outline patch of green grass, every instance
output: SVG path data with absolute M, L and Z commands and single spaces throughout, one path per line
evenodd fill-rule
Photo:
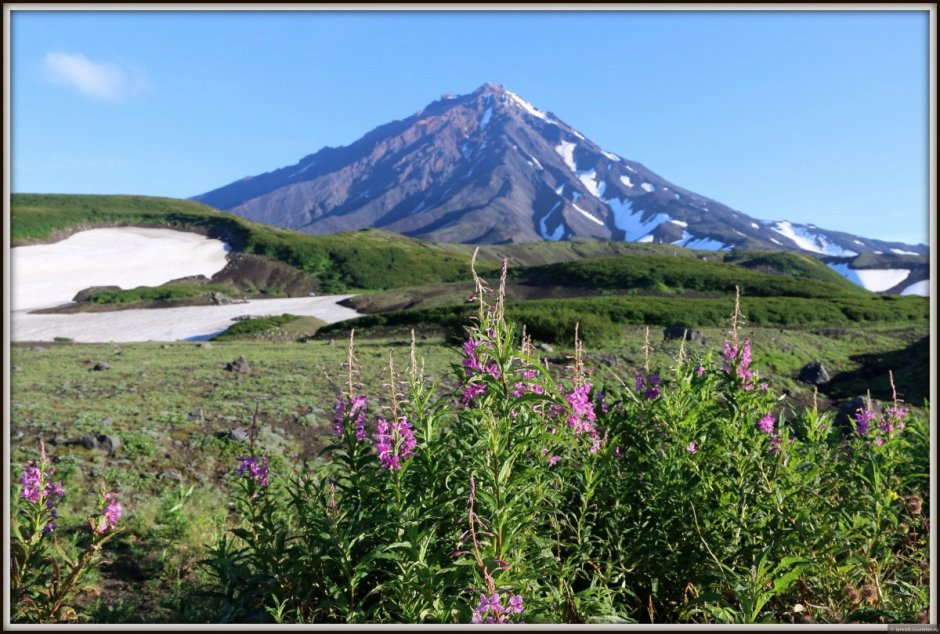
M 276 316 L 253 318 L 237 322 L 231 326 L 224 332 L 214 337 L 212 341 L 228 341 L 262 339 L 278 339 L 283 340 L 294 339 L 305 336 L 312 336 L 325 322 L 312 317 L 305 317 L 288 314 Z
M 229 296 L 237 296 L 242 293 L 232 286 L 212 284 L 174 284 L 170 283 L 155 287 L 143 286 L 127 289 L 98 291 L 89 295 L 87 301 L 97 304 L 129 304 L 150 301 L 179 301 L 209 296 L 214 293 L 219 293 Z
M 851 295 L 869 295 L 866 291 L 846 280 L 817 260 L 791 253 L 757 254 L 742 259 L 719 262 L 659 255 L 627 256 L 591 259 L 518 269 L 513 272 L 513 279 L 526 284 L 540 286 L 571 287 L 595 291 L 605 289 L 626 293 L 649 291 L 661 293 L 710 293 L 733 294 L 737 286 L 743 295 L 750 297 L 786 297 L 827 298 Z
M 695 298 L 685 297 L 608 295 L 610 296 L 509 302 L 506 309 L 508 317 L 539 331 L 542 338 L 553 343 L 565 341 L 573 330 L 576 322 L 590 319 L 595 329 L 604 331 L 597 341 L 607 341 L 612 333 L 610 325 L 647 324 L 660 326 L 679 325 L 695 328 L 720 325 L 725 322 L 733 306 L 733 298 Z M 929 316 L 929 300 L 919 297 L 881 296 L 864 293 L 856 295 L 847 294 L 831 298 L 777 297 L 747 297 L 742 304 L 748 323 L 763 326 L 849 326 L 862 323 L 908 324 L 926 327 Z M 435 326 L 444 331 L 457 334 L 475 309 L 471 304 L 446 307 L 407 310 L 371 315 L 326 326 L 319 331 L 320 336 L 334 335 L 355 328 L 359 330 L 388 327 L 402 327 Z

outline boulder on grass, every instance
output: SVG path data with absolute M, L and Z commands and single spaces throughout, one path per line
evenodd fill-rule
M 671 326 L 664 328 L 663 335 L 665 340 L 676 339 L 680 339 L 684 338 L 691 341 L 704 345 L 706 344 L 706 337 L 700 332 L 684 326 Z
M 237 373 L 246 373 L 250 371 L 250 366 L 243 354 L 239 358 L 232 362 L 230 362 L 225 366 L 225 370 Z
M 801 369 L 798 377 L 800 381 L 813 385 L 820 386 L 830 383 L 830 375 L 822 364 L 816 360 L 807 364 Z

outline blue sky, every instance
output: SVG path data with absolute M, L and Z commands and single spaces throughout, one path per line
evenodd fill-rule
M 409 116 L 445 93 L 465 94 L 487 81 L 502 84 L 544 110 L 548 110 L 609 151 L 640 162 L 670 181 L 758 218 L 804 222 L 874 238 L 928 243 L 929 27 L 927 11 L 777 12 L 712 11 L 494 12 L 65 12 L 13 11 L 12 18 L 12 183 L 14 192 L 119 193 L 189 197 L 242 178 L 291 164 L 323 147 L 349 144 L 379 124 Z

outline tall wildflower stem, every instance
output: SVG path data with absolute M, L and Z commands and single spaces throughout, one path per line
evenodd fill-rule
M 353 377 L 356 361 L 354 351 L 354 338 L 355 330 L 351 328 L 347 352 L 347 359 L 346 363 L 347 367 L 347 397 L 351 398 L 354 394 L 353 381 Z
M 734 310 L 731 319 L 731 330 L 729 334 L 731 334 L 733 346 L 735 350 L 739 350 L 738 332 L 742 321 L 743 323 L 743 315 L 740 308 L 740 288 L 736 284 L 735 289 L 735 299 Z

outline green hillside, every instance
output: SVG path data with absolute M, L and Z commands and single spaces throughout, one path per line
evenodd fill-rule
M 539 286 L 560 286 L 627 293 L 645 291 L 680 294 L 685 292 L 733 294 L 737 285 L 748 296 L 827 297 L 868 293 L 832 271 L 817 260 L 791 253 L 774 253 L 717 261 L 703 261 L 696 258 L 653 255 L 602 258 L 552 264 L 517 270 L 513 278 L 522 283 Z
M 291 265 L 316 277 L 322 291 L 330 293 L 366 289 L 379 290 L 428 283 L 458 281 L 467 277 L 472 249 L 453 249 L 377 230 L 370 230 L 318 236 L 252 222 L 192 201 L 136 196 L 58 195 L 16 194 L 12 196 L 11 221 L 11 239 L 14 245 L 57 238 L 70 230 L 100 226 L 133 225 L 196 229 L 228 242 L 237 250 L 268 257 Z M 481 260 L 481 270 L 494 270 L 498 264 Z

